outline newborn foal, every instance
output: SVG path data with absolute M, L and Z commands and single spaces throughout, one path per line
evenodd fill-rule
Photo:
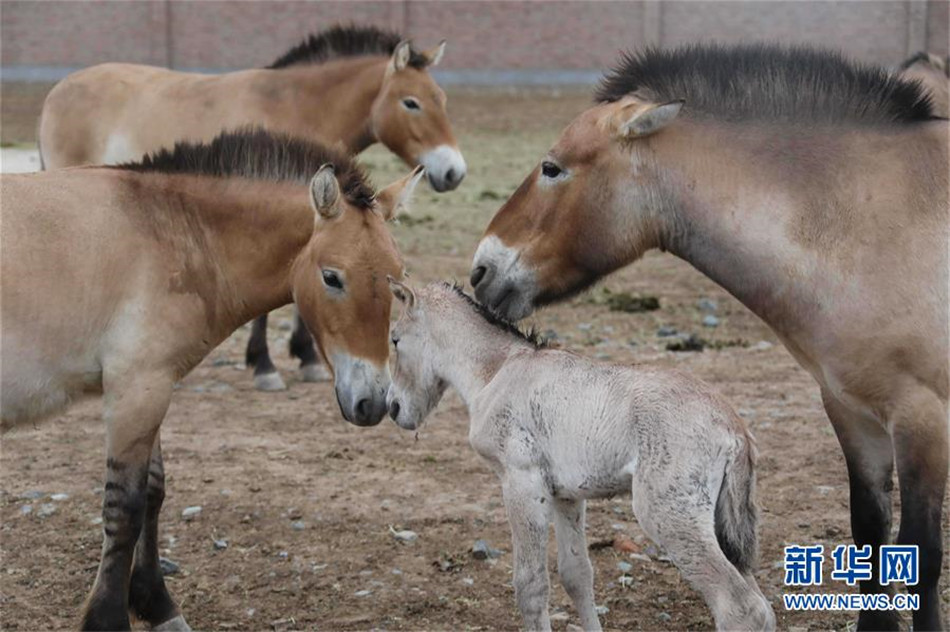
M 390 415 L 401 428 L 416 429 L 451 385 L 459 391 L 470 413 L 470 444 L 499 474 L 513 539 L 515 592 L 527 630 L 550 630 L 546 549 L 549 520 L 553 514 L 557 539 L 559 575 L 587 630 L 600 630 L 593 597 L 593 574 L 585 538 L 585 499 L 608 496 L 632 489 L 634 514 L 644 531 L 665 549 L 691 585 L 703 595 L 720 630 L 758 630 L 775 628 L 774 614 L 752 576 L 757 550 L 754 461 L 756 448 L 743 422 L 728 404 L 703 383 L 678 371 L 600 363 L 563 351 L 544 349 L 511 325 L 493 318 L 459 289 L 445 284 L 432 284 L 417 293 L 390 278 L 392 292 L 404 305 L 403 314 L 391 332 L 398 359 L 388 397 Z

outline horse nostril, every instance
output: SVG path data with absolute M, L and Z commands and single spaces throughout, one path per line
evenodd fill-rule
M 360 400 L 357 404 L 356 409 L 358 419 L 363 420 L 368 419 L 370 415 L 371 401 L 367 398 L 365 398 Z
M 473 288 L 477 286 L 485 276 L 486 270 L 486 266 L 479 266 L 474 268 L 471 274 L 470 279 L 471 284 Z
M 389 414 L 392 420 L 395 421 L 397 420 L 400 410 L 400 405 L 398 401 L 393 401 L 390 405 Z
M 456 173 L 454 169 L 450 168 L 445 175 L 446 182 L 450 184 L 454 184 L 456 180 Z

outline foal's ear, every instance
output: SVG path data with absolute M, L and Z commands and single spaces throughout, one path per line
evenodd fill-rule
M 404 304 L 407 310 L 411 310 L 415 304 L 415 295 L 413 291 L 409 286 L 398 281 L 390 275 L 387 275 L 390 289 L 397 300 Z
M 410 59 L 411 51 L 410 42 L 407 40 L 403 40 L 397 44 L 391 59 L 390 66 L 393 70 L 398 71 L 404 70 L 408 65 Z
M 332 219 L 340 215 L 343 209 L 340 199 L 340 191 L 333 164 L 324 164 L 313 177 L 309 185 L 310 202 L 317 214 L 317 219 Z
M 621 106 L 620 110 L 613 115 L 612 122 L 616 136 L 622 138 L 629 139 L 647 136 L 661 130 L 672 122 L 679 113 L 684 103 L 682 99 L 663 104 L 645 103 L 637 101 L 632 101 Z
M 427 51 L 420 52 L 421 56 L 425 58 L 427 67 L 432 67 L 437 66 L 443 57 L 447 41 L 443 39 L 437 46 Z
M 401 212 L 407 212 L 409 200 L 416 186 L 425 172 L 423 165 L 418 165 L 406 176 L 392 183 L 377 193 L 375 200 L 377 208 L 385 220 L 391 220 Z

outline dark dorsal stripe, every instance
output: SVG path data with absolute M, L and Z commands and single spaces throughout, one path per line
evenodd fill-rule
M 665 50 L 653 48 L 623 55 L 618 66 L 603 77 L 595 98 L 601 102 L 613 102 L 632 92 L 661 103 L 685 98 L 684 112 L 730 121 L 767 120 L 804 123 L 846 123 L 869 124 L 905 123 L 931 119 L 933 115 L 930 96 L 917 82 L 903 80 L 881 67 L 851 62 L 839 53 L 803 47 L 787 47 L 760 44 L 731 46 L 704 44 Z
M 546 343 L 534 329 L 524 331 L 515 324 L 499 316 L 484 306 L 466 293 L 461 286 L 456 283 L 455 284 L 443 283 L 444 287 L 452 291 L 461 298 L 478 314 L 487 322 L 493 326 L 505 332 L 525 341 L 538 348 L 546 347 Z
M 275 69 L 304 64 L 319 64 L 335 59 L 376 55 L 392 55 L 396 47 L 403 38 L 397 33 L 370 26 L 364 27 L 353 25 L 346 26 L 338 25 L 319 33 L 311 35 L 298 45 L 294 47 L 274 62 L 268 68 Z M 411 49 L 409 66 L 420 69 L 426 67 L 427 59 L 416 51 Z
M 163 149 L 146 156 L 140 162 L 121 164 L 118 168 L 130 171 L 202 175 L 225 178 L 238 177 L 274 181 L 291 181 L 306 184 L 323 164 L 333 164 L 344 197 L 357 208 L 368 209 L 372 207 L 375 192 L 361 166 L 344 152 L 318 144 L 257 128 L 220 133 L 209 143 L 177 142 L 173 149 Z

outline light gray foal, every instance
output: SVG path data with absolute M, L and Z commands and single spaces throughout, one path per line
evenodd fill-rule
M 456 287 L 436 283 L 416 292 L 390 278 L 392 291 L 405 307 L 391 334 L 398 358 L 387 399 L 391 416 L 402 429 L 417 429 L 450 385 L 460 393 L 470 413 L 470 443 L 501 477 L 514 548 L 514 588 L 527 630 L 550 630 L 546 544 L 550 519 L 553 515 L 557 539 L 559 575 L 580 616 L 584 630 L 601 630 L 594 603 L 593 573 L 585 537 L 585 500 L 632 490 L 634 514 L 644 531 L 663 548 L 693 587 L 702 594 L 720 630 L 771 630 L 776 626 L 773 612 L 753 577 L 757 547 L 753 438 L 733 409 L 704 383 L 678 371 L 600 363 L 563 351 L 542 348 L 511 325 L 492 316 Z

